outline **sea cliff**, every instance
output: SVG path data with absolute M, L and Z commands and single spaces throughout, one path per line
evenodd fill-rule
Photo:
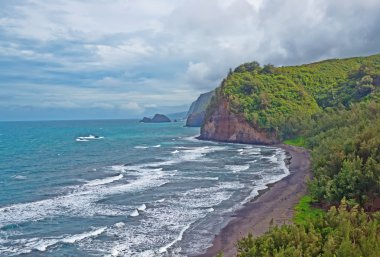
M 231 112 L 230 108 L 230 104 L 226 99 L 222 98 L 218 102 L 216 107 L 207 117 L 201 129 L 201 133 L 198 139 L 240 143 L 263 144 L 277 144 L 279 141 L 274 133 L 267 132 L 263 129 L 255 128 L 245 120 L 245 118 L 241 115 Z
M 192 103 L 187 114 L 186 126 L 189 127 L 200 127 L 203 123 L 205 116 L 207 108 L 212 98 L 215 94 L 215 93 L 214 89 L 212 91 L 202 94 Z

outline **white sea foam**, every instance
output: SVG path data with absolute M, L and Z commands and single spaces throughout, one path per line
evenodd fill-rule
M 150 147 L 146 146 L 136 146 L 133 148 L 138 149 L 146 149 Z
M 196 138 L 200 136 L 198 133 L 197 135 L 186 137 L 182 138 L 187 141 L 196 142 L 196 143 L 201 142 Z M 183 137 L 178 137 L 179 139 L 183 139 L 181 138 Z
M 273 162 L 279 164 L 274 169 L 283 171 L 283 174 L 272 176 L 267 176 L 269 175 L 264 176 L 259 180 L 255 182 L 256 184 L 254 188 L 251 192 L 250 195 L 242 202 L 246 202 L 248 201 L 259 194 L 259 191 L 266 189 L 268 184 L 274 183 L 284 178 L 290 174 L 290 172 L 285 162 L 286 155 L 284 151 L 280 149 L 276 149 L 276 154 L 273 155 L 267 158 Z
M 190 226 L 190 224 L 188 224 L 184 226 L 181 230 L 177 238 L 168 244 L 164 246 L 159 249 L 159 253 L 163 253 L 165 252 L 172 246 L 177 242 L 181 240 L 182 240 L 183 234 Z
M 263 158 L 267 159 L 273 163 L 278 163 L 279 160 L 278 159 L 276 154 L 273 155 L 269 157 L 265 157 Z
M 147 207 L 145 206 L 147 205 L 143 204 L 141 205 L 136 209 L 139 211 L 145 211 Z
M 200 136 L 199 134 L 197 135 L 187 137 L 183 137 L 183 140 L 189 141 L 192 142 L 199 144 L 201 143 L 209 145 L 218 145 L 222 144 L 222 143 L 215 141 L 203 141 L 196 138 Z M 181 138 L 182 138 L 182 137 L 178 137 Z
M 102 179 L 97 179 L 90 181 L 89 182 L 84 185 L 86 186 L 97 186 L 111 183 L 115 181 L 119 180 L 123 178 L 123 176 L 124 175 L 120 174 L 119 175 L 106 178 Z
M 176 157 L 181 161 L 196 161 L 200 160 L 204 161 L 208 160 L 204 157 L 205 154 L 210 153 L 216 151 L 224 150 L 225 148 L 226 147 L 218 146 L 206 146 L 202 147 L 196 147 L 186 148 L 180 151 Z
M 151 147 L 158 148 L 162 146 L 159 144 Z
M 183 254 L 179 254 L 177 250 L 177 243 L 183 240 L 183 236 L 186 230 L 195 222 L 215 211 L 213 206 L 217 206 L 222 202 L 228 199 L 232 196 L 234 190 L 238 190 L 244 186 L 237 182 L 222 182 L 209 187 L 197 188 L 185 191 L 177 191 L 172 193 L 170 198 L 166 199 L 163 205 L 163 198 L 151 203 L 153 208 L 147 208 L 144 213 L 144 217 L 139 223 L 127 223 L 125 227 L 120 228 L 113 226 L 107 230 L 107 236 L 113 237 L 110 241 L 97 241 L 95 248 L 103 252 L 108 252 L 108 257 L 115 256 L 147 256 L 151 257 L 178 256 L 186 256 Z M 83 242 L 82 248 L 94 250 L 94 244 Z M 204 240 L 209 243 L 207 240 L 212 240 L 211 236 Z
M 213 212 L 214 210 L 214 208 L 209 208 L 208 207 L 207 212 Z
M 266 189 L 268 186 L 265 184 L 261 184 L 254 186 L 253 190 L 251 192 L 242 202 L 242 204 L 246 203 L 247 202 L 255 197 L 259 194 L 259 191 Z
M 86 238 L 93 237 L 97 236 L 103 233 L 106 229 L 106 227 L 102 227 L 89 232 L 85 232 L 80 234 L 69 236 L 61 240 L 61 242 L 66 243 L 74 243 L 78 241 L 82 240 Z
M 110 167 L 112 168 L 111 169 L 114 171 L 121 172 L 125 172 L 126 168 L 126 166 L 122 165 L 114 165 Z
M 26 178 L 26 176 L 22 175 L 17 175 L 13 176 L 14 179 L 21 180 L 25 180 Z
M 43 252 L 47 250 L 47 248 L 56 244 L 59 243 L 59 240 L 51 239 L 47 239 L 49 240 L 41 240 L 35 244 L 34 249 L 39 251 Z M 33 249 L 28 249 L 28 252 L 31 252 Z M 27 250 L 26 248 L 25 250 Z M 28 244 L 27 245 L 28 247 Z
M 99 136 L 95 136 L 90 134 L 89 136 L 85 136 L 79 137 L 77 138 L 86 139 L 93 140 L 98 139 L 102 139 L 105 137 Z
M 119 256 L 119 251 L 116 249 L 112 249 L 111 254 L 111 256 L 116 256 L 114 257 Z
M 125 223 L 123 222 L 119 222 L 113 225 L 117 228 L 120 228 L 125 227 Z
M 134 217 L 139 216 L 139 213 L 137 209 L 136 209 L 130 213 L 129 216 Z
M 285 173 L 279 177 L 281 178 L 281 179 L 289 175 L 290 173 L 290 172 L 287 166 L 285 161 L 286 157 L 286 155 L 285 151 L 281 150 L 279 150 L 278 149 L 277 154 L 279 154 L 279 163 L 280 169 Z
M 242 155 L 244 154 L 245 155 L 260 155 L 261 153 L 261 149 L 259 148 L 245 148 L 243 152 L 239 153 Z
M 76 141 L 79 142 L 87 142 L 90 141 L 86 139 L 76 138 Z
M 110 195 L 141 191 L 153 187 L 158 187 L 168 182 L 165 178 L 165 174 L 161 171 L 157 170 L 146 170 L 138 174 L 138 178 L 127 183 L 123 183 L 112 185 L 101 183 L 96 183 L 99 185 L 90 186 L 86 185 L 74 187 L 68 194 L 48 199 L 31 202 L 16 204 L 0 208 L 0 227 L 10 224 L 17 224 L 28 221 L 34 221 L 59 215 L 75 216 L 82 217 L 88 217 L 96 215 L 107 215 L 111 216 L 120 215 L 125 215 L 125 210 L 114 205 L 99 204 L 98 201 Z
M 225 168 L 232 171 L 234 173 L 235 173 L 247 170 L 251 167 L 250 166 L 249 164 L 244 164 L 246 165 L 225 165 Z
M 219 180 L 219 177 L 181 177 L 181 179 L 197 180 L 212 180 L 216 181 Z
M 179 151 L 177 150 L 175 150 L 170 153 L 175 154 L 179 153 Z
M 155 202 L 161 203 L 165 201 L 165 198 L 163 198 L 158 200 Z
M 105 138 L 101 136 L 95 136 L 90 134 L 89 136 L 81 136 L 76 138 L 76 141 L 79 142 L 86 142 L 92 140 L 97 140 Z
M 37 250 L 41 252 L 45 252 L 48 248 L 60 243 L 72 244 L 90 237 L 95 237 L 103 233 L 108 227 L 100 227 L 102 228 L 97 228 L 90 231 L 85 232 L 78 234 L 68 235 L 64 235 L 56 237 L 42 238 L 18 239 L 7 242 L 11 244 L 11 245 L 7 247 L 1 248 L 0 247 L 1 253 L 11 254 L 9 253 L 17 254 L 23 254 L 32 252 L 33 250 Z M 21 249 L 17 247 L 17 244 L 24 246 Z

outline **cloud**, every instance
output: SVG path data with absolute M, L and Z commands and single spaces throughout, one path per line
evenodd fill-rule
M 113 46 L 103 44 L 99 45 L 87 45 L 86 47 L 96 55 L 99 59 L 100 65 L 112 67 L 118 66 L 119 67 L 125 64 L 140 62 L 145 58 L 154 54 L 155 50 L 154 48 L 142 40 L 140 39 L 131 39 L 119 45 Z
M 122 104 L 118 107 L 121 109 L 132 111 L 134 111 L 138 113 L 142 113 L 144 110 L 145 109 L 140 106 L 140 105 L 135 102 L 131 102 L 123 104 Z
M 159 107 L 155 104 L 146 104 L 145 103 L 144 108 L 156 108 Z
M 200 94 L 216 87 L 231 68 L 248 61 L 256 60 L 263 64 L 288 65 L 300 64 L 330 58 L 368 55 L 380 52 L 380 2 L 376 0 L 321 0 L 289 1 L 271 0 L 144 0 L 134 1 L 120 0 L 111 2 L 104 0 L 85 1 L 73 0 L 44 1 L 40 0 L 5 1 L 0 11 L 0 105 L 3 109 L 30 106 L 38 108 L 86 109 L 105 110 L 116 112 L 122 109 L 128 116 L 154 108 L 166 110 L 188 104 Z
M 210 85 L 211 85 L 215 86 L 216 80 L 215 82 L 211 76 L 212 75 L 210 67 L 206 64 L 202 62 L 195 63 L 191 62 L 189 62 L 187 70 L 185 76 L 188 83 L 196 86 L 196 88 L 202 89 L 206 89 L 210 87 Z
M 94 103 L 89 107 L 97 109 L 111 110 L 115 109 L 115 106 L 111 104 L 107 103 L 98 102 Z
M 119 79 L 113 77 L 107 76 L 101 79 L 96 81 L 94 84 L 101 87 L 119 87 L 123 85 L 124 85 L 123 81 Z

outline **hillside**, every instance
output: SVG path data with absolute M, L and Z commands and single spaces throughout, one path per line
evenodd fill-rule
M 328 107 L 334 107 L 342 105 L 348 107 L 351 103 L 373 98 L 378 98 L 380 82 L 380 54 L 375 56 L 344 59 L 334 59 L 300 66 L 276 67 L 269 65 L 262 67 L 256 62 L 244 64 L 231 71 L 218 89 L 215 103 L 209 108 L 207 117 L 210 118 L 218 108 L 217 102 L 228 101 L 228 112 L 242 116 L 252 127 L 267 132 L 272 138 L 273 132 L 278 139 L 282 139 L 292 137 L 300 132 L 297 124 Z M 202 134 L 208 139 L 212 139 L 212 131 L 206 131 L 209 124 L 205 124 Z M 240 133 L 237 131 L 230 131 L 230 135 Z M 250 140 L 246 143 L 256 143 Z
M 380 238 L 380 55 L 345 59 L 334 59 L 305 65 L 275 68 L 271 65 L 261 66 L 256 62 L 244 64 L 229 73 L 227 77 L 216 90 L 216 96 L 208 108 L 205 123 L 202 127 L 200 138 L 214 140 L 245 143 L 276 143 L 285 140 L 285 143 L 306 147 L 311 151 L 313 179 L 309 184 L 309 195 L 302 200 L 296 210 L 295 224 L 271 229 L 261 237 L 255 238 L 249 236 L 238 242 L 238 256 L 380 256 L 380 249 L 377 243 Z

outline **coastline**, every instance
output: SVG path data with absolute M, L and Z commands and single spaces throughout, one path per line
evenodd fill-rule
M 287 223 L 291 223 L 291 220 L 294 214 L 294 207 L 298 202 L 302 196 L 306 194 L 307 189 L 306 180 L 311 177 L 310 162 L 310 154 L 307 149 L 288 145 L 280 144 L 274 146 L 282 149 L 291 156 L 288 166 L 290 174 L 284 178 L 276 182 L 267 185 L 267 188 L 259 191 L 259 194 L 234 213 L 229 223 L 217 234 L 213 240 L 212 246 L 206 249 L 205 253 L 195 256 L 198 257 L 211 257 L 215 256 L 222 251 L 225 257 L 229 257 L 236 256 L 236 242 L 241 238 L 251 233 L 256 237 L 266 232 L 269 228 L 272 219 L 274 225 L 279 225 Z M 289 162 L 289 158 L 284 160 Z

